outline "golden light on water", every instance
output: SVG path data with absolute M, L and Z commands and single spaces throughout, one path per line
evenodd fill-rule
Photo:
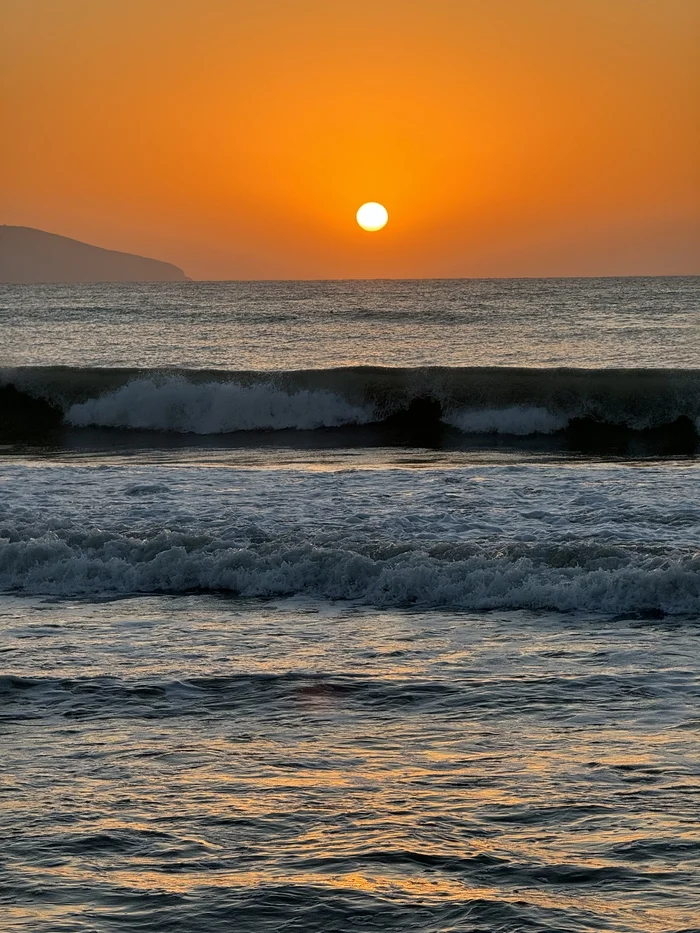
M 360 207 L 356 214 L 357 222 L 361 228 L 369 232 L 375 232 L 383 228 L 388 223 L 388 213 L 386 209 L 382 204 L 375 202 L 367 202 Z

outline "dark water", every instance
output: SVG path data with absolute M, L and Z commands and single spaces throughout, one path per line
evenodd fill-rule
M 115 931 L 564 931 L 687 932 L 700 929 L 700 535 L 700 321 L 697 278 L 427 283 L 217 283 L 0 289 L 0 673 L 0 930 L 4 933 L 111 933 Z

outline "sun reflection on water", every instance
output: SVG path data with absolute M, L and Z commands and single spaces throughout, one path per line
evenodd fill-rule
M 176 914 L 197 925 L 197 910 L 243 912 L 245 928 L 254 929 L 271 910 L 281 920 L 310 905 L 341 904 L 348 929 L 363 910 L 409 929 L 418 914 L 513 930 L 535 921 L 545 929 L 645 929 L 651 933 L 692 927 L 699 847 L 696 826 L 700 774 L 692 754 L 697 730 L 685 716 L 686 705 L 665 701 L 675 691 L 692 696 L 691 644 L 678 629 L 663 691 L 642 691 L 628 661 L 633 630 L 553 617 L 548 627 L 519 615 L 473 617 L 313 607 L 296 603 L 240 606 L 194 597 L 181 601 L 134 601 L 111 605 L 24 607 L 6 646 L 22 645 L 26 680 L 8 692 L 5 714 L 15 716 L 6 746 L 7 793 L 0 797 L 0 825 L 8 828 L 9 876 L 19 899 L 5 916 L 10 929 L 41 924 L 58 929 L 80 915 L 128 925 L 131 910 L 145 911 L 155 925 L 172 924 Z M 43 660 L 64 645 L 61 678 L 42 673 Z M 168 660 L 187 654 L 193 669 L 185 678 Z

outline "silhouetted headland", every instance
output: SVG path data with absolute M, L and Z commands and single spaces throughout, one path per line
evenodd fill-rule
M 16 284 L 39 283 L 73 283 L 137 281 L 182 281 L 188 279 L 183 270 L 170 263 L 123 252 L 105 249 L 62 236 L 23 226 L 0 225 L 0 283 Z

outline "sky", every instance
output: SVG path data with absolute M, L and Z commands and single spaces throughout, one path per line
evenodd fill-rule
M 0 0 L 0 121 L 5 130 L 0 148 L 0 223 L 32 226 L 100 245 L 175 262 L 196 279 L 243 279 L 700 274 L 700 0 Z M 355 223 L 356 208 L 370 199 L 386 205 L 390 219 L 383 231 L 368 234 Z

